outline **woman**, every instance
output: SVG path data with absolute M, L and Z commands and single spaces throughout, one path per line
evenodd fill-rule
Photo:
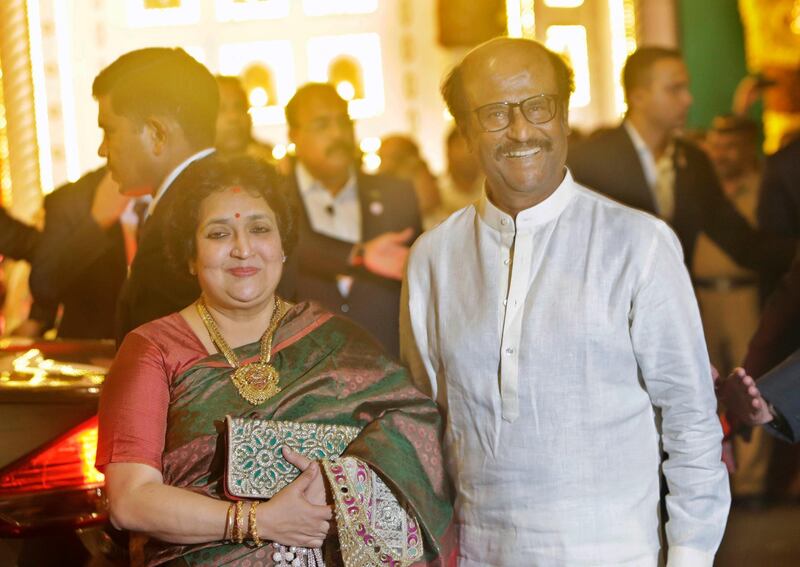
M 97 467 L 104 472 L 112 522 L 118 527 L 151 536 L 145 548 L 146 564 L 230 565 L 313 564 L 314 552 L 303 556 L 289 546 L 341 548 L 345 565 L 366 565 L 384 561 L 379 556 L 390 547 L 397 565 L 436 560 L 451 514 L 450 495 L 440 452 L 440 418 L 434 404 L 412 386 L 405 370 L 388 359 L 361 329 L 308 303 L 289 305 L 274 294 L 292 242 L 293 228 L 286 201 L 265 165 L 251 158 L 222 159 L 213 156 L 192 164 L 171 190 L 180 192 L 175 202 L 169 248 L 177 266 L 195 276 L 202 292 L 197 301 L 183 310 L 139 327 L 124 339 L 101 394 Z M 304 472 L 297 479 L 262 504 L 234 504 L 224 496 L 223 477 L 226 464 L 219 432 L 226 415 L 361 427 L 361 431 L 340 459 L 316 463 L 285 449 L 284 457 Z M 372 517 L 386 513 L 405 516 L 403 532 L 380 532 L 395 539 L 393 547 L 367 528 L 352 521 L 352 508 L 342 500 L 341 482 L 346 478 L 354 482 L 380 478 L 405 509 L 371 510 Z M 411 532 L 419 525 L 424 536 L 424 557 Z M 337 530 L 339 543 L 329 534 Z M 326 559 L 337 558 L 327 549 Z

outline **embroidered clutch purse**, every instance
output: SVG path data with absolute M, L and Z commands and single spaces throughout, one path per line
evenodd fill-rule
M 242 499 L 269 499 L 298 476 L 300 471 L 284 459 L 281 449 L 284 445 L 312 460 L 339 457 L 360 432 L 359 427 L 226 416 L 227 455 L 224 484 L 225 492 L 228 497 Z

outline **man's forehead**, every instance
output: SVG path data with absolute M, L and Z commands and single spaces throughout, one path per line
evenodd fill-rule
M 465 61 L 463 69 L 463 83 L 466 96 L 473 102 L 490 92 L 494 94 L 498 92 L 528 96 L 540 93 L 554 93 L 557 88 L 554 71 L 550 62 L 540 49 L 528 49 L 491 53 L 483 57 Z
M 321 95 L 313 95 L 304 100 L 299 109 L 299 113 L 304 116 L 309 117 L 328 115 L 348 115 L 348 109 L 347 104 L 342 102 L 341 100 L 331 95 L 319 94 Z

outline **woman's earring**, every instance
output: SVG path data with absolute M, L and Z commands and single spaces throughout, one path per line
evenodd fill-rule
M 282 263 L 285 263 L 287 259 L 287 257 L 288 256 L 284 255 L 282 257 Z

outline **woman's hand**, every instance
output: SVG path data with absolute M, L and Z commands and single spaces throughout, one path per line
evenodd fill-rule
M 324 505 L 328 504 L 327 500 L 323 475 L 319 474 L 312 482 L 305 491 L 305 496 L 310 503 L 317 505 Z M 282 449 L 283 456 L 288 462 L 296 467 L 301 471 L 306 471 L 314 462 L 301 454 L 285 446 Z
M 316 482 L 322 484 L 322 473 L 317 463 L 311 462 L 297 479 L 281 490 L 272 498 L 258 508 L 259 515 L 258 522 L 260 538 L 277 542 L 284 545 L 317 548 L 322 546 L 323 541 L 329 530 L 332 511 L 328 506 L 310 503 L 306 495 L 307 490 L 315 494 L 318 489 L 312 488 Z

